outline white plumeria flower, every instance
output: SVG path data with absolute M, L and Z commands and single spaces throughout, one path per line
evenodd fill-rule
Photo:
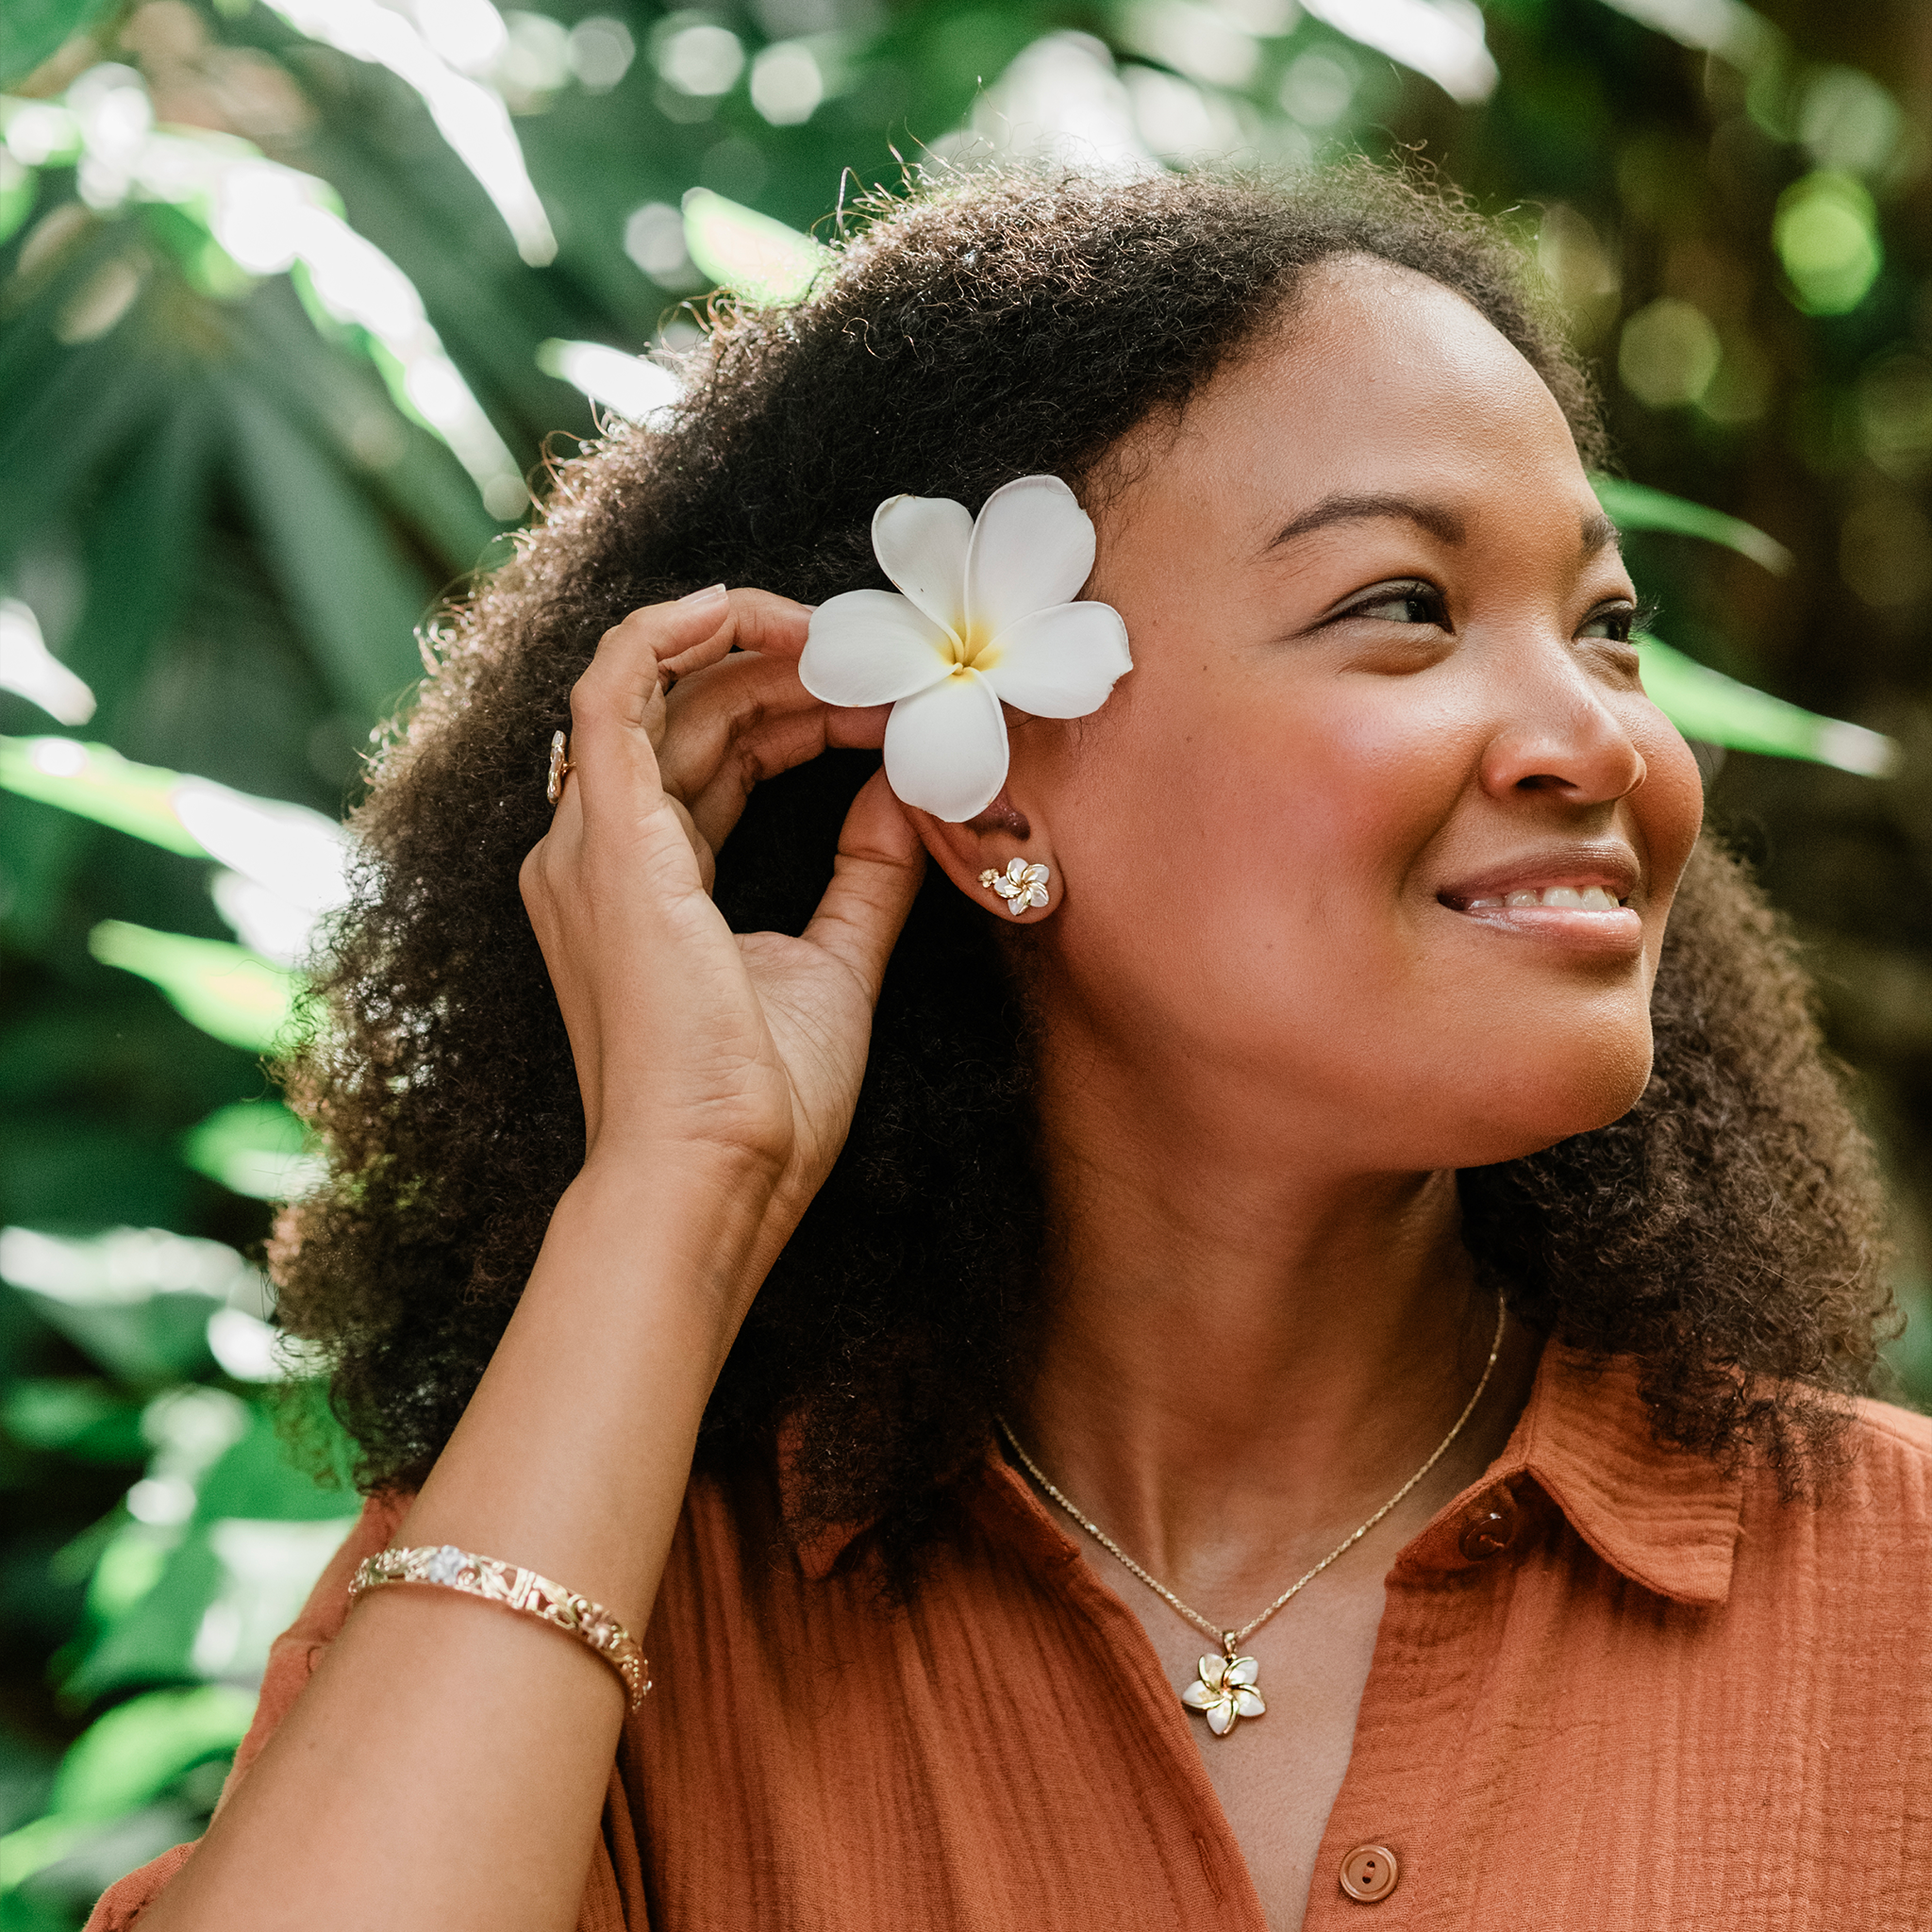
M 798 672 L 807 690 L 824 702 L 849 708 L 891 704 L 883 747 L 888 780 L 898 798 L 946 822 L 962 823 L 982 812 L 1006 784 L 1009 750 L 1002 702 L 1032 715 L 1068 720 L 1095 711 L 1132 665 L 1124 624 L 1111 606 L 1072 601 L 1092 570 L 1096 543 L 1091 523 L 1061 478 L 1039 475 L 1010 482 L 990 495 L 976 521 L 956 501 L 899 494 L 879 505 L 871 526 L 875 556 L 901 593 L 863 590 L 831 597 L 812 616 Z

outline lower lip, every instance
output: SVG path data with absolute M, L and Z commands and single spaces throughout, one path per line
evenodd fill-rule
M 1519 908 L 1447 908 L 1466 920 L 1578 954 L 1605 957 L 1628 957 L 1642 951 L 1643 930 L 1640 915 L 1628 906 L 1604 910 L 1539 906 Z

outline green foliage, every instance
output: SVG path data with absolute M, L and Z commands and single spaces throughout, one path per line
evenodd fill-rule
M 1890 776 L 1898 764 L 1898 747 L 1885 737 L 1850 724 L 1821 717 L 1719 674 L 1654 639 L 1644 639 L 1641 650 L 1645 691 L 1687 737 L 1726 747 L 1776 757 L 1801 758 L 1869 776 Z
M 780 223 L 701 187 L 684 196 L 683 216 L 686 245 L 693 265 L 707 277 L 760 307 L 783 307 L 804 300 L 832 259 L 831 250 Z
M 155 983 L 189 1023 L 235 1047 L 253 1052 L 271 1052 L 288 1025 L 295 996 L 295 978 L 238 944 L 157 931 L 123 921 L 102 921 L 89 936 L 90 951 L 103 964 L 124 968 Z
M 0 739 L 0 786 L 22 796 L 56 806 L 180 854 L 200 854 L 205 849 L 179 821 L 171 798 L 178 774 L 126 760 L 109 747 L 57 738 Z
M 1633 483 L 1597 479 L 1670 643 L 1643 642 L 1645 686 L 1689 735 L 1730 749 L 1711 812 L 1757 828 L 1769 880 L 1825 959 L 1828 1017 L 1888 1135 L 1912 1248 L 1932 1176 L 1932 854 L 1923 758 L 1932 729 L 1922 635 L 1932 608 L 1932 266 L 1924 239 L 1927 137 L 1899 104 L 1917 84 L 1903 47 L 1819 0 L 1700 10 L 1629 0 L 1491 0 L 1480 33 L 1454 8 L 1438 46 L 1361 42 L 1327 23 L 1372 14 L 1275 0 L 725 1 L 703 12 L 625 0 L 541 0 L 541 9 L 396 8 L 436 64 L 498 93 L 518 152 L 489 158 L 399 75 L 327 44 L 329 9 L 245 0 L 9 0 L 1 8 L 0 375 L 0 1470 L 8 1500 L 0 1598 L 12 1675 L 0 1757 L 0 1928 L 71 1932 L 102 1884 L 201 1825 L 267 1652 L 354 1510 L 342 1443 L 298 1357 L 278 1341 L 254 1253 L 273 1202 L 308 1184 L 315 1157 L 259 1067 L 294 1000 L 307 929 L 340 890 L 339 854 L 318 826 L 354 800 L 360 747 L 409 694 L 440 594 L 501 556 L 539 463 L 595 429 L 591 404 L 646 416 L 670 378 L 636 356 L 690 341 L 713 287 L 778 306 L 808 294 L 856 192 L 1008 152 L 1145 167 L 1227 156 L 1271 167 L 1413 144 L 1517 224 L 1596 369 Z M 50 690 L 38 651 L 85 682 L 85 743 L 19 692 Z M 1916 1317 L 1898 1361 L 1931 1394 L 1932 1356 Z
M 271 1202 L 287 1200 L 301 1194 L 319 1174 L 319 1160 L 298 1120 L 276 1100 L 235 1101 L 216 1110 L 192 1129 L 183 1141 L 183 1158 L 187 1165 L 238 1194 Z
M 0 87 L 8 86 L 26 75 L 59 50 L 66 42 L 108 9 L 109 0 L 10 0 L 0 15 Z
M 1592 477 L 1592 487 L 1607 513 L 1624 532 L 1654 531 L 1690 537 L 1724 545 L 1779 575 L 1790 574 L 1795 559 L 1784 545 L 1742 520 L 1650 487 L 1610 477 Z
M 0 1837 L 0 1907 L 11 1925 L 31 1912 L 66 1924 L 117 1872 L 198 1828 L 248 1721 L 266 1652 L 341 1540 L 357 1500 L 345 1482 L 346 1448 L 312 1391 L 270 1391 L 280 1375 L 261 1278 L 230 1246 L 155 1230 L 120 1229 L 80 1240 L 13 1227 L 0 1233 L 0 1295 L 67 1351 L 65 1373 L 19 1374 L 37 1357 L 55 1367 L 62 1356 L 14 1335 L 10 1375 L 0 1389 L 0 1424 L 12 1453 L 46 1465 L 135 1474 L 123 1500 L 21 1576 L 24 1556 L 11 1557 L 16 1580 L 44 1593 L 86 1587 L 51 1667 L 65 1710 L 106 1706 L 61 1758 L 41 1814 Z M 307 1445 L 302 1464 L 290 1454 L 295 1437 Z
M 1809 314 L 1837 316 L 1850 313 L 1861 305 L 1883 267 L 1884 248 L 1878 234 L 1876 208 L 1870 191 L 1856 177 L 1831 171 L 1818 171 L 1790 185 L 1779 198 L 1773 240 L 1799 307 Z

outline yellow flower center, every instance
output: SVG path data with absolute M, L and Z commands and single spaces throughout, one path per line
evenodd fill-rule
M 955 624 L 951 647 L 954 660 L 950 675 L 958 676 L 969 671 L 988 671 L 997 660 L 998 654 L 993 648 L 994 638 L 982 626 L 970 625 L 962 621 Z

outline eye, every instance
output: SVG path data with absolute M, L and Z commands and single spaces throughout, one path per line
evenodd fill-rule
M 1592 612 L 1577 629 L 1578 639 L 1607 640 L 1622 643 L 1630 643 L 1634 632 L 1642 627 L 1642 614 L 1637 606 L 1624 599 Z
M 1357 618 L 1406 625 L 1429 625 L 1449 628 L 1443 596 L 1434 586 L 1420 580 L 1407 580 L 1374 587 L 1336 613 L 1339 618 Z

